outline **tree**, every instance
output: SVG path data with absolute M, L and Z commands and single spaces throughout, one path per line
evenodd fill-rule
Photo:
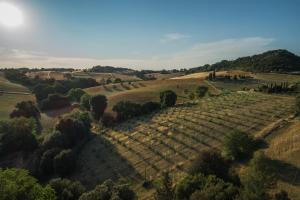
M 160 99 L 161 107 L 165 108 L 166 107 L 174 106 L 176 103 L 177 97 L 176 93 L 170 90 L 167 90 L 160 93 Z
M 76 102 L 80 102 L 81 97 L 85 94 L 87 93 L 85 92 L 81 89 L 79 88 L 73 88 L 71 89 L 70 89 L 67 96 L 68 96 L 70 100 Z
M 189 199 L 193 192 L 194 193 L 196 191 L 202 189 L 205 184 L 206 179 L 204 175 L 202 174 L 199 174 L 195 175 L 189 175 L 180 181 L 176 187 L 176 199 L 178 200 L 185 199 Z
M 35 95 L 37 100 L 40 101 L 47 98 L 49 94 L 51 94 L 55 93 L 54 88 L 47 84 L 38 84 L 38 85 L 34 87 L 33 92 Z
M 90 95 L 86 93 L 87 94 L 82 95 L 80 99 L 80 105 L 84 108 L 89 111 L 90 109 L 90 102 L 91 96 Z
M 208 90 L 208 87 L 204 86 L 198 86 L 195 93 L 196 93 L 197 97 L 204 97 Z
M 0 199 L 3 200 L 54 200 L 56 199 L 54 190 L 49 186 L 42 187 L 37 181 L 36 179 L 29 175 L 28 171 L 23 169 L 8 169 L 2 170 L 0 167 Z
M 102 124 L 106 127 L 112 127 L 114 125 L 115 121 L 115 119 L 113 115 L 109 113 L 104 113 L 101 120 Z
M 205 181 L 205 182 L 204 186 L 200 189 L 195 191 L 191 196 L 190 200 L 234 200 L 238 193 L 238 189 L 230 183 L 225 182 L 221 179 L 214 176 L 208 176 Z
M 91 111 L 94 118 L 94 119 L 98 121 L 102 116 L 107 106 L 107 100 L 106 96 L 102 95 L 95 95 L 97 96 L 92 96 L 90 100 Z
M 53 163 L 54 158 L 60 151 L 60 149 L 58 148 L 51 148 L 53 149 L 46 150 L 43 154 L 40 160 L 40 170 L 43 174 L 48 175 L 52 174 L 54 171 L 54 161 Z
M 68 98 L 62 95 L 56 94 L 50 94 L 48 97 L 40 102 L 40 109 L 42 110 L 46 110 L 57 109 L 64 108 L 70 106 L 70 102 Z
M 30 118 L 32 117 L 36 119 L 40 119 L 40 112 L 33 102 L 31 101 L 23 101 L 16 104 L 15 108 L 10 115 L 11 118 L 22 117 Z
M 142 106 L 139 104 L 128 101 L 120 101 L 113 107 L 113 111 L 117 113 L 117 120 L 121 121 L 130 119 L 131 118 L 138 116 L 142 114 Z
M 190 175 L 195 175 L 201 173 L 205 175 L 215 175 L 220 178 L 224 179 L 228 179 L 229 166 L 228 162 L 223 159 L 220 153 L 212 150 L 208 151 L 205 151 L 201 152 L 199 156 L 193 161 L 188 171 Z
M 62 177 L 63 177 L 71 173 L 75 167 L 75 158 L 71 149 L 65 149 L 67 150 L 63 150 L 58 154 L 54 157 L 54 169 L 56 173 L 57 174 Z
M 156 188 L 155 197 L 156 200 L 174 200 L 175 198 L 175 190 L 173 186 L 173 181 L 168 172 L 164 172 L 162 178 L 160 185 Z
M 256 148 L 257 144 L 253 137 L 252 137 L 245 133 L 238 131 L 234 131 L 229 134 L 225 136 L 224 142 L 223 145 L 223 154 L 227 159 L 234 160 L 240 160 L 248 157 L 252 155 L 252 154 Z
M 79 181 L 72 181 L 68 179 L 67 179 L 55 178 L 57 179 L 52 179 L 49 183 L 50 186 L 55 190 L 57 197 L 58 200 L 78 200 L 80 196 L 84 193 L 86 189 L 85 188 Z
M 132 200 L 136 199 L 136 195 L 135 195 L 134 191 L 129 188 L 128 184 L 120 183 L 114 183 L 110 180 L 106 180 L 106 181 L 101 184 L 102 185 L 97 185 L 94 189 L 81 195 L 82 196 L 78 199 L 81 200 Z
M 160 109 L 160 104 L 156 102 L 153 102 L 149 101 L 151 102 L 147 102 L 143 104 L 142 103 L 142 108 L 141 108 L 143 113 L 146 114 L 152 113 L 152 112 Z
M 38 145 L 38 143 L 34 135 L 36 127 L 35 121 L 31 118 L 32 119 L 28 119 L 26 118 L 22 117 L 20 118 L 16 118 L 9 121 L 0 121 L 0 155 L 11 153 L 19 151 L 28 152 L 33 151 Z

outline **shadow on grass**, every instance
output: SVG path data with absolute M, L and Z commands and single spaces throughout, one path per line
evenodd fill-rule
M 138 180 L 143 180 L 143 177 L 137 172 L 129 161 L 121 155 L 112 143 L 108 140 L 99 134 L 94 134 L 90 140 L 82 149 L 78 156 L 77 166 L 74 174 L 73 178 L 80 180 L 85 186 L 92 189 L 95 185 L 99 184 L 108 179 L 117 180 L 121 178 L 127 179 L 131 181 Z
M 300 168 L 289 163 L 279 160 L 271 160 L 270 163 L 274 169 L 277 178 L 282 181 L 290 184 L 296 186 L 300 186 Z

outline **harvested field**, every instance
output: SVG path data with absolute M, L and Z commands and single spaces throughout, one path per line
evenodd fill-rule
M 294 99 L 290 97 L 247 92 L 236 92 L 203 99 L 195 105 L 181 105 L 161 111 L 155 114 L 128 121 L 118 126 L 114 130 L 110 130 L 98 135 L 87 145 L 79 156 L 79 172 L 85 172 L 85 176 L 77 176 L 85 183 L 92 185 L 104 180 L 107 176 L 116 178 L 125 176 L 130 177 L 134 180 L 147 179 L 153 179 L 162 171 L 168 169 L 175 172 L 182 171 L 198 154 L 202 150 L 210 148 L 219 148 L 226 134 L 235 129 L 243 131 L 250 134 L 256 133 L 272 122 L 289 115 L 293 112 Z M 105 167 L 105 173 L 100 173 Z

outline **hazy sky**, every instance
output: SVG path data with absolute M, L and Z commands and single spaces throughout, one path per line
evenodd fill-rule
M 273 49 L 283 48 L 300 55 L 300 0 L 294 0 L 209 0 L 75 0 L 0 0 L 10 3 L 20 9 L 24 18 L 22 26 L 10 27 L 0 24 L 0 67 L 7 67 L 23 66 L 32 67 L 89 67 L 95 65 L 108 65 L 129 67 L 139 69 L 152 69 L 193 67 L 226 59 L 231 59 L 246 55 L 250 55 Z

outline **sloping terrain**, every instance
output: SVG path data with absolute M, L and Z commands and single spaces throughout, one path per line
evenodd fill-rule
M 181 171 L 201 150 L 209 148 L 219 148 L 222 143 L 224 136 L 234 129 L 240 130 L 250 134 L 259 131 L 269 124 L 280 119 L 288 116 L 293 112 L 294 100 L 292 97 L 246 92 L 236 92 L 203 99 L 194 105 L 186 104 L 167 109 L 151 115 L 128 121 L 111 130 L 107 131 L 95 136 L 84 148 L 79 157 L 79 164 L 75 177 L 84 183 L 89 185 L 93 185 L 107 178 L 130 177 L 134 180 L 143 178 L 150 179 L 155 177 L 164 170 L 169 169 L 172 171 Z
M 266 151 L 266 154 L 272 158 L 278 161 L 278 168 L 280 176 L 280 180 L 277 186 L 277 188 L 286 190 L 291 198 L 296 200 L 300 199 L 300 162 L 299 158 L 300 152 L 300 120 L 296 119 L 285 126 L 270 136 L 269 143 L 269 147 Z

